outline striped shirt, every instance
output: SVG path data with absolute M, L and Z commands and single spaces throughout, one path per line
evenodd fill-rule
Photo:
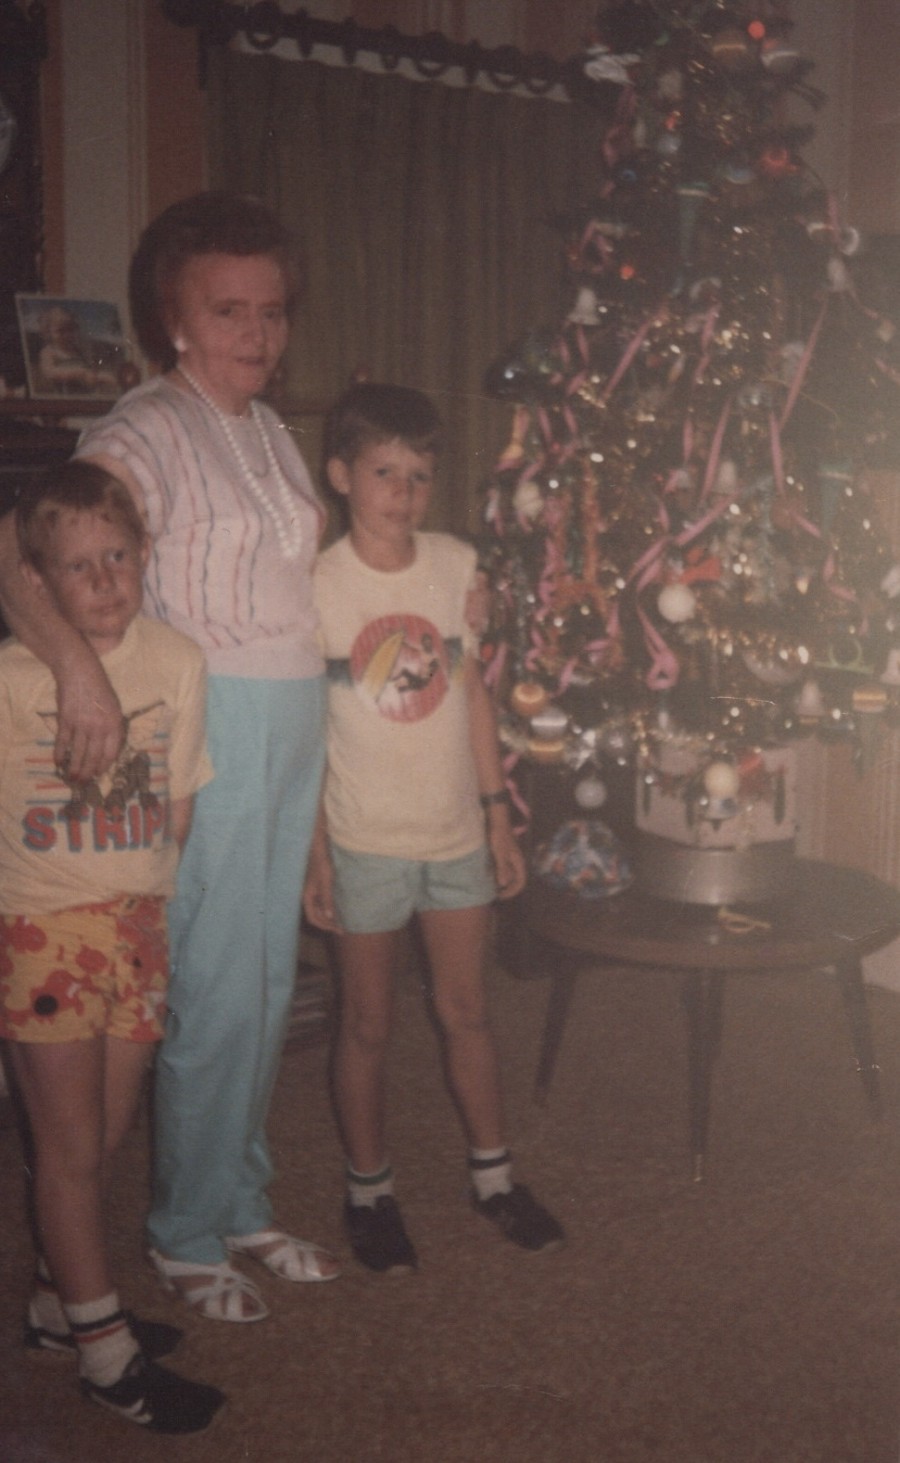
M 286 562 L 272 517 L 249 491 L 229 443 L 203 401 L 157 376 L 123 396 L 110 413 L 84 431 L 76 455 L 119 460 L 139 486 L 152 544 L 145 580 L 144 612 L 187 634 L 204 649 L 210 674 L 273 679 L 295 679 L 319 675 L 323 668 L 317 642 L 317 618 L 312 597 L 311 572 L 324 515 L 309 474 L 283 422 L 263 404 L 263 419 L 280 467 L 294 494 L 302 538 L 300 557 Z M 256 426 L 249 416 L 229 418 L 241 450 L 265 492 L 279 502 Z

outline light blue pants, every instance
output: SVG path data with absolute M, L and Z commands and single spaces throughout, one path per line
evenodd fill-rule
M 176 897 L 170 907 L 171 975 L 167 1027 L 157 1063 L 154 1103 L 154 1195 L 147 1228 L 151 1244 L 169 1258 L 214 1265 L 226 1258 L 223 1236 L 249 1234 L 270 1226 L 272 1215 L 266 1189 L 273 1175 L 264 1129 L 294 990 L 302 883 L 315 820 L 324 755 L 324 679 L 276 681 L 215 677 L 209 681 L 207 734 L 216 777 L 196 798 L 192 831 L 181 863 Z

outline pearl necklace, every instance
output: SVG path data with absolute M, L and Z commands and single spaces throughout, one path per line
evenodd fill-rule
M 259 475 L 252 470 L 239 444 L 227 415 L 182 364 L 177 370 L 197 396 L 213 413 L 240 469 L 243 481 L 250 493 L 273 521 L 283 556 L 290 563 L 298 558 L 302 545 L 302 533 L 295 496 L 283 474 L 265 427 L 263 415 L 258 404 L 253 398 L 250 402 L 250 413 L 261 441 L 267 465 L 277 488 L 280 504 L 273 501 L 263 488 Z

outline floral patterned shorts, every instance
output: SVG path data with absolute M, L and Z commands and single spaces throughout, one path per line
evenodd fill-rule
M 115 900 L 34 916 L 0 916 L 0 1037 L 15 1041 L 55 1043 L 87 1039 L 103 1034 L 138 1042 L 154 1042 L 162 1037 L 168 976 L 168 957 L 165 900 L 153 897 L 127 896 Z

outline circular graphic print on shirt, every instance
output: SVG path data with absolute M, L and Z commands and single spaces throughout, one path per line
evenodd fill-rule
M 442 637 L 430 621 L 416 615 L 399 613 L 381 617 L 369 623 L 355 640 L 350 657 L 350 671 L 353 684 L 359 694 L 385 718 L 396 721 L 416 722 L 432 714 L 446 695 L 448 687 L 448 656 Z

